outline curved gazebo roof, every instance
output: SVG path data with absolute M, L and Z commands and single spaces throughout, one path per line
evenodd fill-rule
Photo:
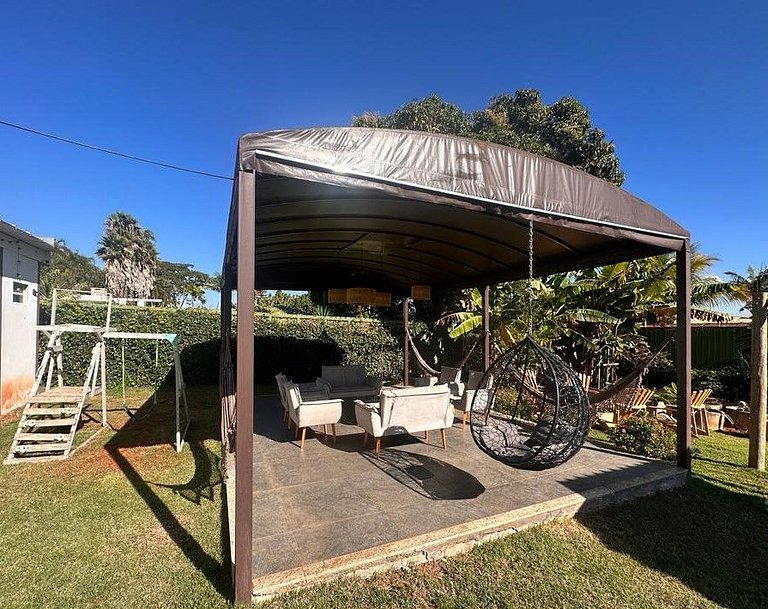
M 483 287 L 483 366 L 487 371 L 490 359 L 489 285 L 528 275 L 528 225 L 534 220 L 534 273 L 542 275 L 676 251 L 677 323 L 677 411 L 682 421 L 690 418 L 690 249 L 688 232 L 653 207 L 605 181 L 544 157 L 493 144 L 452 136 L 406 131 L 354 128 L 315 128 L 248 134 L 239 140 L 223 270 L 221 379 L 223 444 L 229 452 L 235 439 L 234 586 L 236 603 L 250 602 L 252 586 L 254 365 L 254 290 L 372 287 L 407 295 L 410 285 L 429 285 L 435 288 Z M 677 426 L 677 463 L 690 467 L 690 426 Z M 231 355 L 232 292 L 238 283 L 236 359 Z M 404 337 L 403 383 L 409 384 L 408 345 Z M 407 326 L 409 300 L 403 299 L 403 318 Z
M 528 219 L 535 220 L 534 273 L 541 275 L 638 258 L 682 248 L 689 233 L 654 207 L 614 185 L 572 167 L 538 155 L 482 141 L 433 133 L 363 128 L 310 128 L 248 134 L 240 137 L 235 170 L 256 173 L 256 284 L 259 289 L 314 289 L 370 286 L 402 293 L 415 284 L 444 288 L 478 286 L 527 276 Z M 225 261 L 236 267 L 238 189 L 235 185 Z

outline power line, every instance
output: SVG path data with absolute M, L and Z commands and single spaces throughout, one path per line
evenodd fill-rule
M 165 168 L 198 175 L 231 181 L 231 177 L 183 167 L 167 163 L 144 158 L 104 148 L 37 130 L 27 127 L 9 122 L 0 120 L 0 125 L 5 126 L 36 135 L 57 141 L 77 146 L 91 150 L 131 160 L 145 163 Z

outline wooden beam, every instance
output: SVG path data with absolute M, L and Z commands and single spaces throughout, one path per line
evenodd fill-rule
M 410 298 L 406 296 L 403 300 L 403 327 L 404 331 L 403 340 L 403 385 L 407 386 L 410 385 L 410 347 L 408 338 L 409 324 L 409 310 Z
M 491 357 L 490 350 L 491 346 L 490 339 L 490 286 L 486 285 L 482 290 L 482 347 L 483 369 L 484 372 L 490 368 L 490 363 Z
M 691 463 L 691 407 L 690 403 L 691 389 L 691 324 L 690 317 L 691 301 L 690 242 L 686 240 L 684 247 L 676 253 L 676 290 L 677 294 L 676 331 L 676 373 L 677 395 L 677 464 L 681 467 L 690 469 Z
M 234 596 L 235 603 L 250 605 L 252 600 L 252 575 L 253 445 L 254 369 L 254 301 L 255 279 L 255 173 L 239 171 L 237 178 L 238 182 L 237 319 L 236 399 L 235 465 L 235 507 Z
M 761 471 L 765 471 L 766 436 L 768 385 L 767 371 L 768 359 L 768 294 L 762 291 L 761 281 L 759 279 L 753 287 L 752 300 L 751 379 L 748 466 Z

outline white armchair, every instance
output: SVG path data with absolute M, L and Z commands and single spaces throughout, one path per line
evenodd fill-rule
M 378 403 L 366 403 L 359 400 L 355 401 L 356 424 L 364 429 L 363 445 L 365 446 L 369 435 L 375 438 L 375 451 L 378 458 L 382 436 L 396 434 L 424 432 L 427 440 L 429 430 L 441 430 L 443 448 L 446 448 L 445 429 L 451 427 L 453 420 L 453 410 L 451 406 L 451 393 L 448 385 L 434 385 L 424 387 L 382 388 Z
M 301 439 L 300 449 L 303 450 L 307 427 L 323 425 L 324 434 L 327 434 L 327 426 L 330 425 L 332 430 L 334 443 L 336 436 L 335 424 L 341 420 L 343 399 L 328 399 L 326 395 L 317 393 L 306 395 L 303 399 L 299 385 L 289 382 L 284 385 L 289 407 L 289 415 L 296 428 L 296 437 Z
M 489 375 L 483 384 L 484 373 L 476 371 L 469 371 L 467 382 L 460 400 L 455 407 L 462 413 L 462 429 L 466 429 L 466 423 L 474 403 L 474 410 L 482 410 L 486 409 L 489 398 L 490 400 L 493 384 L 493 374 Z

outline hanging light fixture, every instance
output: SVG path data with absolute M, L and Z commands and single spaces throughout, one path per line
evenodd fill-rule
M 411 288 L 411 300 L 431 300 L 431 287 L 422 285 L 412 285 Z
M 385 292 L 376 292 L 375 297 L 376 302 L 372 303 L 375 306 L 390 307 L 392 302 L 392 297 L 391 293 Z
M 328 304 L 347 304 L 347 289 L 327 289 L 327 300 Z
M 347 304 L 367 305 L 371 304 L 376 292 L 376 290 L 372 288 L 349 288 L 347 291 Z

